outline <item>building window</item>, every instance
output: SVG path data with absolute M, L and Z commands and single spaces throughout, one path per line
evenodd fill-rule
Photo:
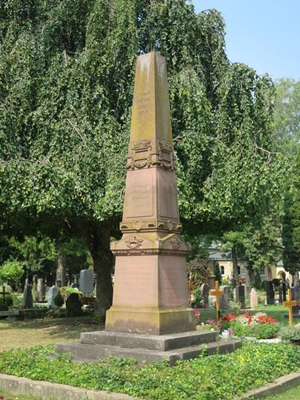
M 225 268 L 222 264 L 220 267 L 221 274 L 224 275 L 225 275 Z
M 238 275 L 241 275 L 241 267 L 239 266 L 237 267 L 238 271 Z

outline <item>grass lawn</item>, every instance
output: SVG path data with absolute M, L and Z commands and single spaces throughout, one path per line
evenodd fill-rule
M 265 400 L 299 400 L 300 398 L 300 386 L 297 387 L 292 389 L 291 389 L 281 394 L 276 395 L 272 395 L 268 397 L 265 398 Z M 24 400 L 26 400 L 25 398 Z
M 44 346 L 56 344 L 79 339 L 81 332 L 104 330 L 104 323 L 95 322 L 91 316 L 84 316 L 79 318 L 55 318 L 33 319 L 24 321 L 12 322 L 5 320 L 0 320 L 0 335 L 1 339 L 0 344 L 0 352 L 6 350 L 17 348 L 27 348 L 39 345 Z

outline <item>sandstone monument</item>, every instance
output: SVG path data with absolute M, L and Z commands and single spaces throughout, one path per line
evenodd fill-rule
M 169 99 L 165 59 L 154 52 L 140 56 L 137 60 L 130 141 L 127 162 L 127 174 L 123 218 L 120 227 L 123 234 L 122 240 L 112 243 L 111 248 L 116 257 L 113 305 L 107 313 L 106 322 L 106 330 L 111 331 L 162 334 L 189 331 L 195 329 L 194 312 L 188 305 L 188 286 L 186 264 L 186 256 L 189 251 L 189 245 L 178 236 L 181 230 L 179 218 L 175 172 L 175 165 L 171 126 Z
M 241 345 L 241 341 L 218 342 L 218 333 L 214 331 L 196 331 L 194 311 L 188 306 L 188 287 L 186 263 L 186 256 L 189 251 L 189 245 L 180 238 L 181 226 L 179 218 L 175 172 L 166 66 L 165 59 L 154 52 L 137 57 L 130 140 L 127 161 L 127 173 L 123 216 L 120 228 L 123 235 L 120 241 L 112 243 L 111 248 L 116 257 L 114 284 L 113 305 L 107 312 L 105 331 L 82 333 L 80 341 L 56 346 L 56 352 L 72 352 L 77 359 L 95 359 L 111 356 L 135 358 L 139 361 L 156 361 L 168 359 L 171 365 L 177 360 L 197 357 L 201 351 L 201 345 L 205 343 L 207 353 L 221 352 L 230 352 Z

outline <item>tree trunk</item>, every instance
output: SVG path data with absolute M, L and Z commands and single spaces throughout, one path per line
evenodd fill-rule
M 98 316 L 105 316 L 106 311 L 112 306 L 112 276 L 111 276 L 113 261 L 113 256 L 110 250 L 110 235 L 111 229 L 109 220 L 104 222 L 97 223 L 89 222 L 85 223 L 80 226 L 80 232 L 85 240 L 93 260 L 94 272 L 96 276 L 96 302 L 94 310 L 94 314 Z
M 56 282 L 60 281 L 60 283 L 61 287 L 66 286 L 66 261 L 66 255 L 64 249 L 64 245 L 61 241 L 58 245 L 58 257 L 56 275 Z
M 239 284 L 239 280 L 238 267 L 237 256 L 236 251 L 234 245 L 232 248 L 232 254 L 233 272 L 233 278 L 237 285 Z

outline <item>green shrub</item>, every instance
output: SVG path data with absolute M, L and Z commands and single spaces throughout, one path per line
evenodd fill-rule
M 24 272 L 22 263 L 16 260 L 8 260 L 3 263 L 0 269 L 0 280 L 7 281 L 12 281 L 16 283 L 17 284 L 20 280 Z
M 277 337 L 279 330 L 279 326 L 276 324 L 268 323 L 264 323 L 266 324 L 261 324 L 249 325 L 248 329 L 246 331 L 248 332 L 246 336 L 253 336 L 258 339 L 268 339 Z
M 8 307 L 4 301 L 4 299 L 0 297 L 0 311 L 7 311 L 8 309 Z
M 0 311 L 6 311 L 11 307 L 13 303 L 13 299 L 11 295 L 6 295 L 4 301 L 3 297 L 0 297 Z
M 56 307 L 62 307 L 64 303 L 64 299 L 62 295 L 61 294 L 60 289 L 57 294 L 54 298 L 53 301 Z
M 282 327 L 279 333 L 279 335 L 283 341 L 293 342 L 296 341 L 300 341 L 300 326 L 297 325 L 293 327 L 288 326 Z
M 202 306 L 202 300 L 200 288 L 198 288 L 192 291 L 192 296 L 193 294 L 194 298 L 192 302 L 194 308 L 201 308 Z

